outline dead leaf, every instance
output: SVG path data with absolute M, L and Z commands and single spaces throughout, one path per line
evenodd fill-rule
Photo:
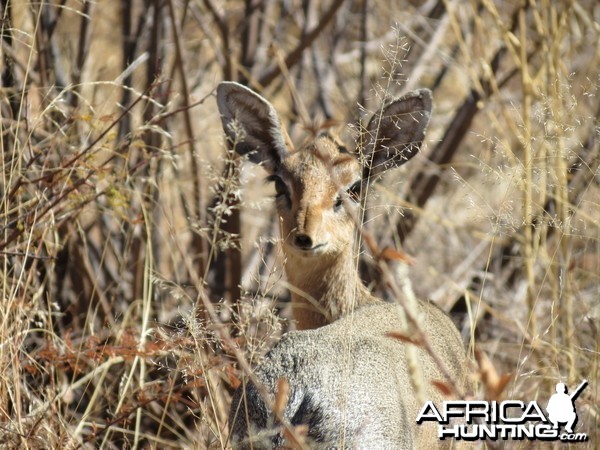
M 454 394 L 454 390 L 451 386 L 446 383 L 442 381 L 436 380 L 431 380 L 431 384 L 435 386 L 444 396 L 449 397 L 453 395 Z
M 422 341 L 419 339 L 414 339 L 396 331 L 386 332 L 386 336 L 395 339 L 399 340 L 403 342 L 418 346 L 422 346 Z
M 499 401 L 507 385 L 513 378 L 513 374 L 509 373 L 500 375 L 490 359 L 482 349 L 476 347 L 475 352 L 475 358 L 479 368 L 479 375 L 485 390 L 485 395 L 486 399 Z
M 277 382 L 276 396 L 273 408 L 273 411 L 278 418 L 283 417 L 283 413 L 287 404 L 289 395 L 289 385 L 288 381 L 284 378 L 280 378 Z
M 412 265 L 413 263 L 412 259 L 405 253 L 390 247 L 384 248 L 378 258 L 388 261 L 401 261 L 407 264 Z

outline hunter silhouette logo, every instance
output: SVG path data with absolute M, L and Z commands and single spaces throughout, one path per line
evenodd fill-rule
M 426 402 L 417 416 L 416 423 L 420 424 L 427 421 L 434 421 L 438 423 L 438 436 L 440 440 L 451 438 L 468 441 L 483 440 L 531 440 L 581 442 L 588 441 L 587 433 L 575 433 L 574 428 L 578 419 L 574 402 L 589 383 L 585 379 L 570 396 L 565 384 L 561 382 L 556 384 L 556 392 L 550 398 L 546 407 L 547 415 L 537 401 L 505 400 L 501 402 L 476 400 L 445 401 L 439 407 L 431 401 Z M 565 424 L 563 432 L 560 428 L 560 424 Z
M 566 423 L 565 432 L 573 434 L 573 428 L 578 420 L 577 416 L 574 401 L 585 388 L 588 384 L 588 380 L 584 380 L 577 388 L 572 395 L 567 395 L 567 386 L 563 383 L 557 383 L 556 388 L 556 393 L 551 396 L 546 409 L 548 413 L 548 418 L 552 422 L 554 430 L 559 428 L 559 423 Z

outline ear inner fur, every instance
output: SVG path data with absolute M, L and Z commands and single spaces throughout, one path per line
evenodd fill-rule
M 363 174 L 365 179 L 376 177 L 389 168 L 399 167 L 418 153 L 425 135 L 432 109 L 432 101 L 431 92 L 425 88 L 410 93 L 389 103 L 372 117 L 367 127 L 367 144 L 364 150 L 366 162 Z
M 251 162 L 262 163 L 266 170 L 272 173 L 276 172 L 287 152 L 286 139 L 282 130 L 280 121 L 276 112 L 269 102 L 251 90 L 235 82 L 222 82 L 217 89 L 217 102 L 221 116 L 223 128 L 231 144 L 235 146 L 235 151 L 241 155 L 248 155 Z

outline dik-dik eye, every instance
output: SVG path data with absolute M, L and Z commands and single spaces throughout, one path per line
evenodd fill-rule
M 274 183 L 276 194 L 276 198 L 284 197 L 289 201 L 290 197 L 289 196 L 289 191 L 285 183 L 279 176 L 275 175 L 270 175 L 272 176 L 267 177 L 267 181 Z
M 361 181 L 359 180 L 350 186 L 350 187 L 347 191 L 348 196 L 354 201 L 356 202 L 360 201 L 361 187 Z
M 343 204 L 343 195 L 347 195 L 352 201 L 357 202 L 360 200 L 361 181 L 357 181 L 348 188 L 345 194 L 339 194 L 336 198 L 334 202 L 334 210 L 340 210 Z

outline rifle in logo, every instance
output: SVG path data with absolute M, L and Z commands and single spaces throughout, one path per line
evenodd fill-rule
M 570 395 L 571 400 L 574 402 L 575 400 L 583 390 L 587 387 L 589 383 L 588 380 L 583 380 L 577 388 L 574 393 Z

